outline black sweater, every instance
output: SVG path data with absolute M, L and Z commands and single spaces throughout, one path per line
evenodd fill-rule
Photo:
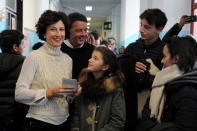
M 82 46 L 84 47 L 78 48 L 72 48 L 68 47 L 64 42 L 61 47 L 62 52 L 66 53 L 72 58 L 73 62 L 73 71 L 72 76 L 74 79 L 78 79 L 78 77 L 82 69 L 88 66 L 88 61 L 91 57 L 93 51 L 95 47 L 93 45 L 86 43 Z

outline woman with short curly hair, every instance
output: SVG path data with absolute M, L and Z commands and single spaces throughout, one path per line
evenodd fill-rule
M 29 110 L 26 116 L 26 120 L 24 128 L 25 131 L 41 131 L 45 130 L 50 131 L 54 130 L 59 131 L 64 130 L 64 124 L 69 116 L 68 107 L 67 97 L 67 93 L 75 94 L 74 87 L 68 86 L 62 86 L 62 78 L 72 78 L 72 60 L 67 54 L 63 53 L 60 49 L 61 45 L 65 38 L 65 32 L 68 28 L 68 19 L 65 13 L 47 10 L 40 17 L 36 26 L 37 33 L 40 39 L 45 41 L 44 45 L 37 50 L 32 51 L 27 57 L 24 63 L 18 80 L 16 86 L 15 97 L 16 101 L 26 104 L 30 106 Z

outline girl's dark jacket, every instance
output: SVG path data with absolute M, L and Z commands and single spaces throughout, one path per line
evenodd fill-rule
M 143 115 L 145 125 L 142 126 L 147 127 L 149 127 L 150 129 L 147 129 L 147 131 L 197 131 L 197 69 L 196 69 L 191 72 L 185 74 L 171 81 L 165 85 L 166 101 L 164 106 L 164 110 L 162 115 L 161 122 L 160 124 L 156 124 L 156 123 L 149 119 L 150 113 L 150 111 L 147 104 L 144 110 Z M 151 129 L 150 126 L 151 128 L 151 122 L 153 127 L 153 124 L 155 127 Z M 141 131 L 145 130 L 141 129 Z
M 125 106 L 124 93 L 122 88 L 117 88 L 114 84 L 110 82 L 106 85 L 107 88 L 111 88 L 110 90 L 112 89 L 111 93 L 104 93 L 104 94 L 97 97 L 95 101 L 84 96 L 83 90 L 81 95 L 77 98 L 76 97 L 75 110 L 73 116 L 71 127 L 72 127 L 72 131 L 121 131 L 125 128 L 124 127 L 126 116 Z M 97 82 L 99 81 L 95 81 L 95 85 L 99 84 Z M 83 85 L 82 88 L 86 88 Z

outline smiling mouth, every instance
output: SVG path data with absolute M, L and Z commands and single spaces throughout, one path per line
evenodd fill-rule
M 89 64 L 88 63 L 88 67 L 93 65 Z
M 58 42 L 62 41 L 62 38 L 56 38 L 54 39 L 57 43 Z

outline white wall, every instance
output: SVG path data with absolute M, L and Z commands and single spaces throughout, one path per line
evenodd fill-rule
M 180 19 L 182 15 L 186 14 L 187 15 L 191 15 L 191 0 L 163 0 L 163 10 L 166 14 L 168 19 L 168 21 L 165 28 L 163 29 L 165 30 L 169 30 L 172 26 L 173 25 L 178 22 L 179 22 Z M 188 24 L 183 27 L 182 31 L 190 31 L 190 24 Z
M 130 43 L 135 41 L 138 37 L 139 28 L 140 20 L 139 22 L 140 8 L 140 1 L 138 0 L 122 0 L 121 3 L 121 27 L 120 31 L 121 35 L 120 34 L 121 45 L 122 43 L 125 47 L 126 46 Z
M 44 11 L 49 9 L 57 11 L 63 11 L 63 8 L 61 4 L 58 0 L 23 0 L 23 24 L 24 28 L 29 28 L 27 29 L 35 30 L 35 25 L 38 20 L 40 16 Z
M 40 41 L 35 31 L 36 31 L 35 26 L 40 16 L 45 10 L 49 9 L 49 0 L 23 0 L 23 34 L 25 35 L 24 44 L 24 50 L 23 55 L 28 55 L 28 54 L 31 50 L 33 45 L 39 41 Z
M 40 2 L 38 6 L 39 6 L 39 17 L 44 11 L 49 9 L 50 0 L 40 0 Z
M 112 23 L 112 30 L 110 31 L 106 31 L 106 37 L 112 37 L 116 38 L 116 41 L 119 42 L 120 42 L 120 17 L 121 9 L 120 11 L 121 5 L 122 4 L 118 4 L 117 6 L 112 9 L 111 16 L 109 16 L 107 17 L 107 21 L 111 21 Z
M 23 0 L 23 27 L 26 28 L 33 30 L 35 30 L 35 25 L 38 19 L 39 15 L 39 9 L 38 4 L 39 6 L 39 0 Z
M 64 10 L 59 0 L 50 0 L 50 8 L 51 10 L 60 11 L 64 11 Z

